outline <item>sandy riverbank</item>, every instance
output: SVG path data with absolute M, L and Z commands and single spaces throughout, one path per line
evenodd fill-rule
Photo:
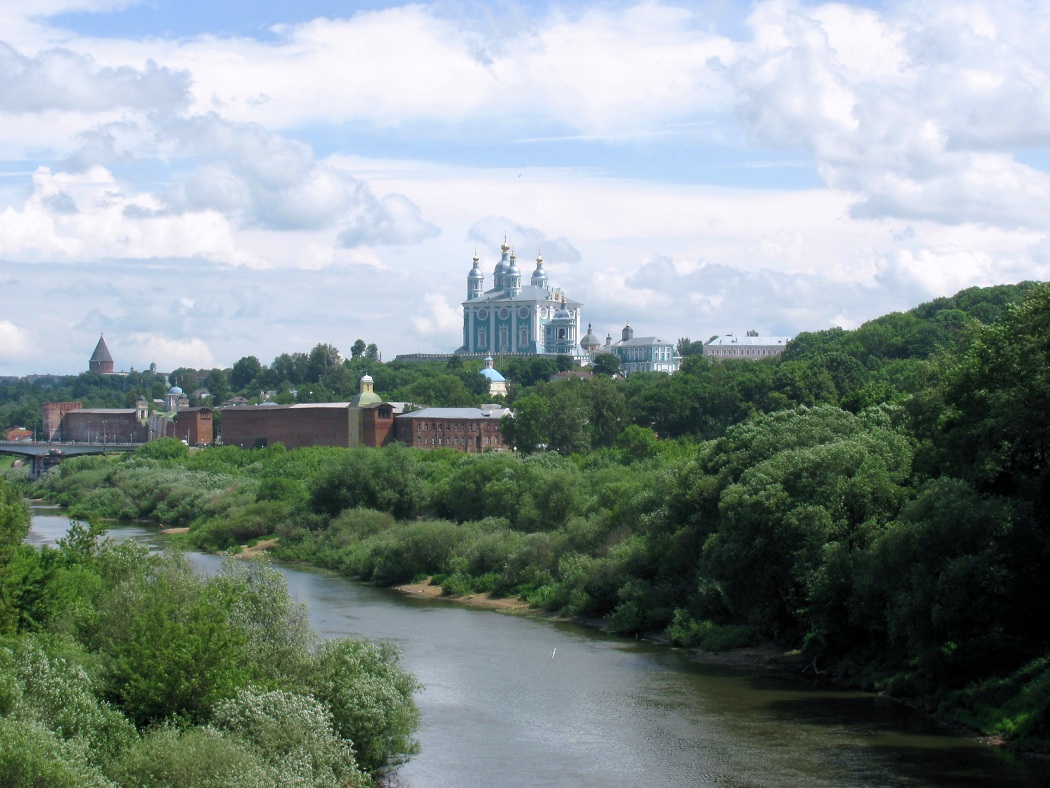
M 394 590 L 407 595 L 423 596 L 431 598 L 440 598 L 448 601 L 486 609 L 505 611 L 518 611 L 522 612 L 531 611 L 539 614 L 543 611 L 533 608 L 529 604 L 518 598 L 496 598 L 488 594 L 473 594 L 465 596 L 445 596 L 441 586 L 432 584 L 429 578 L 424 582 L 420 583 L 406 584 L 394 587 Z

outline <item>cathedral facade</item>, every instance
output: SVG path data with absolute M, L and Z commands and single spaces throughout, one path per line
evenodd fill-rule
M 501 248 L 502 255 L 493 272 L 493 287 L 486 290 L 484 273 L 479 268 L 479 258 L 475 255 L 472 268 L 467 276 L 467 300 L 463 302 L 463 345 L 456 353 L 472 355 L 566 355 L 579 360 L 583 355 L 579 344 L 582 303 L 567 298 L 559 289 L 550 287 L 541 256 L 536 258 L 536 265 L 528 284 L 524 284 L 515 256 L 505 241 Z

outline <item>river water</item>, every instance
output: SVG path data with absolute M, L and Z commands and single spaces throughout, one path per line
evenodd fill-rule
M 443 600 L 415 598 L 354 583 L 327 572 L 280 566 L 293 597 L 307 605 L 312 628 L 323 638 L 354 636 L 394 641 L 402 650 L 404 665 L 426 685 L 417 698 L 422 717 L 418 736 L 422 749 L 397 775 L 396 785 L 428 788 L 482 786 L 1035 786 L 1050 786 L 1050 763 L 1022 758 L 944 731 L 923 716 L 875 695 L 814 686 L 776 675 L 698 665 L 685 652 L 651 644 L 608 637 L 585 627 L 458 606 Z M 29 542 L 49 545 L 65 533 L 69 522 L 56 511 L 36 509 Z M 164 540 L 153 527 L 113 527 L 112 539 L 134 538 L 160 548 Z M 193 552 L 189 557 L 204 574 L 217 571 L 221 559 Z

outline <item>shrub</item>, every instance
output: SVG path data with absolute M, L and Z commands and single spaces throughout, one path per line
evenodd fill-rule
M 110 788 L 113 784 L 91 763 L 87 746 L 82 740 L 65 740 L 39 721 L 10 718 L 0 718 L 0 772 L 6 785 L 19 786 L 45 786 L 52 788 L 88 788 L 95 786 Z
M 147 733 L 139 743 L 126 751 L 107 768 L 108 775 L 119 784 L 129 786 L 142 785 L 160 788 L 190 786 L 206 788 L 270 788 L 279 783 L 274 771 L 252 746 L 235 737 L 224 737 L 219 731 L 209 728 L 195 728 L 182 731 L 170 725 L 164 725 Z
M 75 741 L 101 763 L 114 755 L 136 739 L 135 730 L 128 720 L 107 704 L 99 701 L 94 694 L 90 679 L 84 669 L 65 658 L 51 656 L 34 640 L 22 640 L 0 651 L 0 670 L 17 684 L 13 714 L 19 718 L 38 721 L 63 740 Z
M 251 744 L 259 755 L 281 773 L 282 781 L 304 785 L 328 785 L 337 786 L 362 785 L 368 778 L 357 769 L 349 742 L 341 740 L 334 731 L 330 712 L 312 697 L 277 690 L 266 692 L 243 688 L 233 697 L 217 704 L 213 713 L 213 724 L 222 731 L 230 733 Z
M 343 740 L 351 740 L 358 765 L 371 774 L 379 774 L 403 763 L 418 750 L 418 744 L 413 738 L 419 715 L 412 696 L 423 687 L 399 666 L 400 655 L 395 645 L 346 639 L 323 642 L 305 670 L 300 683 L 303 688 L 328 707 L 332 714 L 334 729 Z

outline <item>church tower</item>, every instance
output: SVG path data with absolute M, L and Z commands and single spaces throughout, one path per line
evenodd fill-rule
M 506 285 L 505 278 L 507 270 L 510 266 L 509 256 L 510 248 L 505 239 L 501 247 L 502 254 L 500 261 L 496 264 L 493 275 L 494 279 L 493 284 L 494 289 L 501 290 L 506 290 Z
M 468 300 L 472 300 L 476 299 L 482 295 L 484 291 L 484 276 L 479 267 L 480 260 L 476 253 L 473 259 L 473 266 L 467 277 L 467 296 Z
M 531 283 L 533 287 L 546 289 L 548 285 L 548 278 L 543 268 L 543 259 L 541 255 L 538 255 L 536 259 L 536 268 L 531 277 Z
M 507 298 L 516 298 L 521 292 L 521 277 L 520 272 L 516 265 L 516 258 L 512 251 L 509 260 L 509 265 L 505 272 L 505 293 Z
M 106 344 L 102 335 L 101 336 L 89 361 L 89 371 L 93 373 L 104 374 L 112 374 L 114 370 L 114 361 Z

